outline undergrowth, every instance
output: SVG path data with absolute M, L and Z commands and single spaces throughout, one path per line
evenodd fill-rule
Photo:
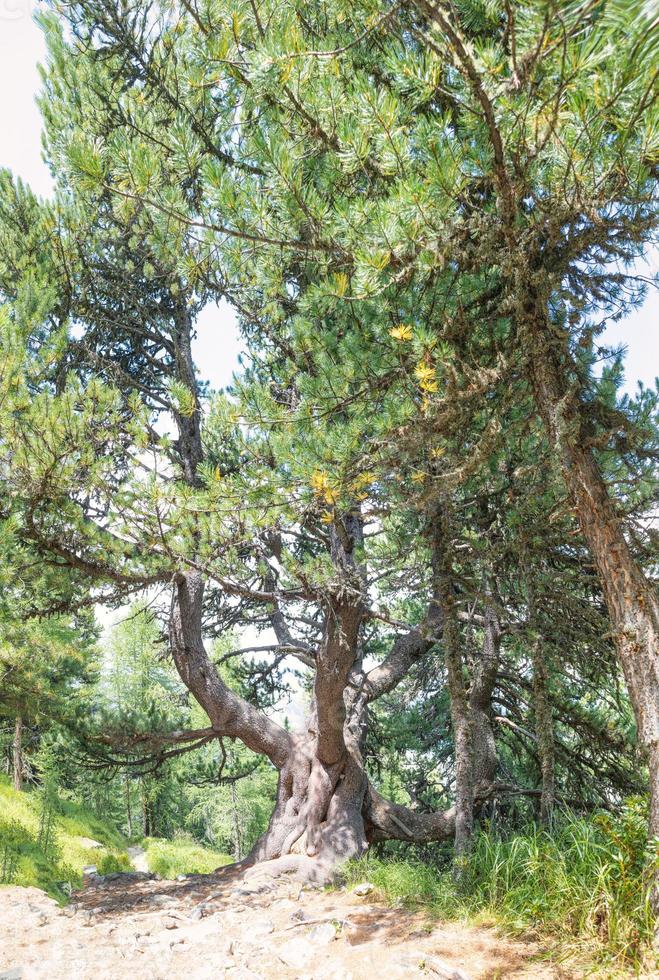
M 435 918 L 491 919 L 511 933 L 531 932 L 555 940 L 566 950 L 573 948 L 612 959 L 623 965 L 638 966 L 652 960 L 653 918 L 649 902 L 648 880 L 653 868 L 659 868 L 659 841 L 648 845 L 645 803 L 632 799 L 618 816 L 603 813 L 587 820 L 567 813 L 558 815 L 551 833 L 533 825 L 507 838 L 484 832 L 477 836 L 464 880 L 457 885 L 449 869 L 440 869 L 415 861 L 367 858 L 350 863 L 346 869 L 348 886 L 368 878 L 386 901 L 426 909 Z
M 231 857 L 219 851 L 203 846 L 186 835 L 180 835 L 170 840 L 153 838 L 147 838 L 141 843 L 146 851 L 147 862 L 150 870 L 164 878 L 175 879 L 179 874 L 198 873 L 210 873 L 220 866 L 231 863 Z

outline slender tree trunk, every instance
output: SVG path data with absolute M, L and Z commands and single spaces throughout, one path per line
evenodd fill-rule
M 532 647 L 533 689 L 533 702 L 541 778 L 540 821 L 543 826 L 550 826 L 555 798 L 555 753 L 552 712 L 548 681 L 547 667 L 540 637 L 536 636 L 533 640 Z
M 531 647 L 533 702 L 541 780 L 540 821 L 543 826 L 550 826 L 555 799 L 555 752 L 553 720 L 547 665 L 544 654 L 536 601 L 535 589 L 527 556 L 526 544 L 523 543 L 522 561 L 527 597 L 529 624 L 531 631 Z
M 22 740 L 23 742 L 23 720 L 21 715 L 16 715 L 13 744 L 13 785 L 15 790 L 20 791 L 23 789 L 23 778 L 24 768 Z
M 449 554 L 450 542 L 450 525 L 446 506 L 440 505 L 434 515 L 435 527 L 433 533 L 433 568 L 442 615 L 444 659 L 446 665 L 452 725 L 454 738 L 455 770 L 455 870 L 459 878 L 471 844 L 473 832 L 475 789 L 474 751 L 472 716 L 465 681 L 464 667 L 461 649 L 461 636 L 453 592 L 453 572 Z
M 234 861 L 239 861 L 241 856 L 242 848 L 239 817 L 238 813 L 236 785 L 234 780 L 231 784 L 231 794 L 233 837 L 233 851 Z
M 145 782 L 142 778 L 141 783 L 142 809 L 143 834 L 146 838 L 152 836 L 152 830 L 151 815 Z
M 132 820 L 132 816 L 130 794 L 130 782 L 126 773 L 124 777 L 125 795 L 126 810 L 127 818 L 128 834 L 129 838 L 132 838 L 133 831 Z
M 527 318 L 525 337 L 529 345 L 530 378 L 537 405 L 546 427 L 551 444 L 557 451 L 566 484 L 583 534 L 595 563 L 613 629 L 615 644 L 634 710 L 640 740 L 646 751 L 650 770 L 650 812 L 649 829 L 652 836 L 659 835 L 659 605 L 655 591 L 632 554 L 614 505 L 592 450 L 587 443 L 583 414 L 577 393 L 572 389 L 566 368 L 568 355 L 555 348 L 562 342 L 549 331 L 545 311 L 534 308 Z

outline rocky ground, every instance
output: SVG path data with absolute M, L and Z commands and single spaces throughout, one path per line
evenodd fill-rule
M 241 873 L 196 877 L 177 882 L 159 881 L 145 874 L 123 875 L 94 884 L 73 895 L 71 904 L 63 909 L 38 889 L 13 887 L 0 890 L 0 980 L 109 980 L 212 980 L 250 980 L 279 978 L 289 980 L 408 980 L 413 977 L 470 978 L 567 978 L 581 975 L 573 970 L 546 964 L 537 945 L 504 939 L 493 930 L 450 923 L 431 923 L 421 915 L 377 904 L 368 884 L 351 891 L 329 891 L 304 885 L 273 863 Z

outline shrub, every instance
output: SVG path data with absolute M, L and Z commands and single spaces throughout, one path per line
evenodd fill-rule
M 97 865 L 98 874 L 104 875 L 112 873 L 128 871 L 132 870 L 132 866 L 129 855 L 125 853 L 110 852 L 103 855 Z

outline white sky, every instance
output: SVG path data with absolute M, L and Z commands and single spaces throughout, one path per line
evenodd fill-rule
M 30 185 L 36 193 L 47 196 L 52 188 L 50 175 L 41 157 L 40 118 L 34 100 L 40 84 L 36 63 L 45 59 L 43 36 L 32 19 L 39 6 L 37 0 L 0 0 L 0 166 L 8 167 Z M 644 306 L 625 320 L 610 326 L 602 336 L 602 343 L 627 345 L 626 389 L 633 393 L 639 380 L 650 387 L 659 373 L 659 300 L 656 289 L 650 288 Z M 227 303 L 205 309 L 198 320 L 198 334 L 194 354 L 201 376 L 217 388 L 227 386 L 239 364 L 237 360 L 241 347 L 233 314 Z M 645 275 L 656 274 L 659 268 L 659 250 L 654 250 L 639 272 Z

